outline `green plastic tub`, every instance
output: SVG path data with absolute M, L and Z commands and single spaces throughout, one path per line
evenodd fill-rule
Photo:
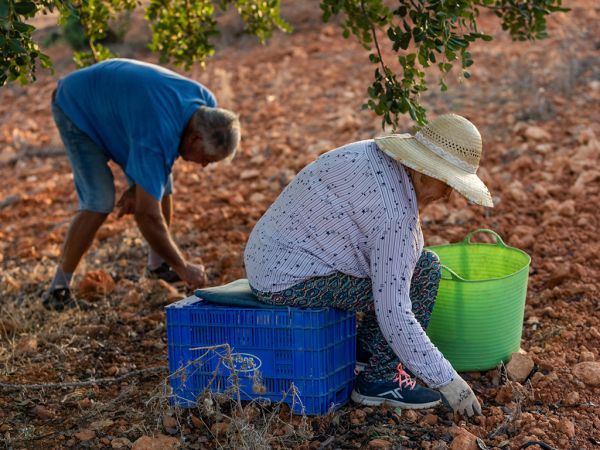
M 479 371 L 494 368 L 500 361 L 507 362 L 512 353 L 519 350 L 521 337 L 530 261 L 530 256 L 521 250 L 506 245 L 496 232 L 482 229 L 470 232 L 461 243 L 428 247 L 440 257 L 442 265 L 442 278 L 427 333 L 432 341 L 450 362 L 457 371 Z M 487 233 L 495 236 L 496 244 L 472 243 L 470 238 L 478 233 Z

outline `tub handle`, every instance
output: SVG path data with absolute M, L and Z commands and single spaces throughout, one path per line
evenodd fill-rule
M 457 273 L 447 266 L 443 264 L 440 264 L 441 268 L 441 278 L 445 280 L 464 281 L 462 282 L 467 281 L 459 275 Z M 446 272 L 451 276 L 449 277 L 445 277 L 444 274 Z
M 463 241 L 464 243 L 471 244 L 471 237 L 476 234 L 481 233 L 485 233 L 490 234 L 495 237 L 496 241 L 495 245 L 496 245 L 504 247 L 508 247 L 507 246 L 502 239 L 495 231 L 487 229 L 478 229 L 467 234 Z

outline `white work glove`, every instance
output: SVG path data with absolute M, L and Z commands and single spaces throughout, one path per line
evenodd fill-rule
M 479 415 L 482 412 L 481 407 L 474 393 L 467 383 L 456 373 L 452 382 L 438 389 L 453 411 L 471 417 L 475 413 Z

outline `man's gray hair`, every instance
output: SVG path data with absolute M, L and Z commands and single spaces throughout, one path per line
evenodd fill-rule
M 217 156 L 223 159 L 234 156 L 241 138 L 240 123 L 237 115 L 228 109 L 206 107 L 201 106 L 194 114 L 192 118 L 192 129 L 202 136 L 205 151 L 207 155 Z

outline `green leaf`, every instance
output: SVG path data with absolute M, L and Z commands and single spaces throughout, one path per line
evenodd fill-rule
M 9 5 L 9 1 L 7 0 L 0 0 L 0 18 L 7 18 L 9 15 L 10 8 Z
M 24 15 L 28 15 L 32 14 L 36 11 L 37 7 L 36 7 L 35 3 L 34 3 L 30 1 L 21 1 L 23 2 L 16 3 L 14 6 L 15 11 L 19 14 Z
M 22 33 L 29 33 L 36 29 L 32 26 L 31 25 L 20 22 L 14 22 L 13 25 L 14 29 Z
M 15 38 L 14 38 L 9 41 L 9 48 L 15 52 L 18 53 L 26 53 L 26 49 L 22 46 L 19 40 Z
M 412 36 L 410 32 L 405 32 L 407 33 L 403 33 L 399 41 L 399 46 L 404 50 L 408 49 Z

